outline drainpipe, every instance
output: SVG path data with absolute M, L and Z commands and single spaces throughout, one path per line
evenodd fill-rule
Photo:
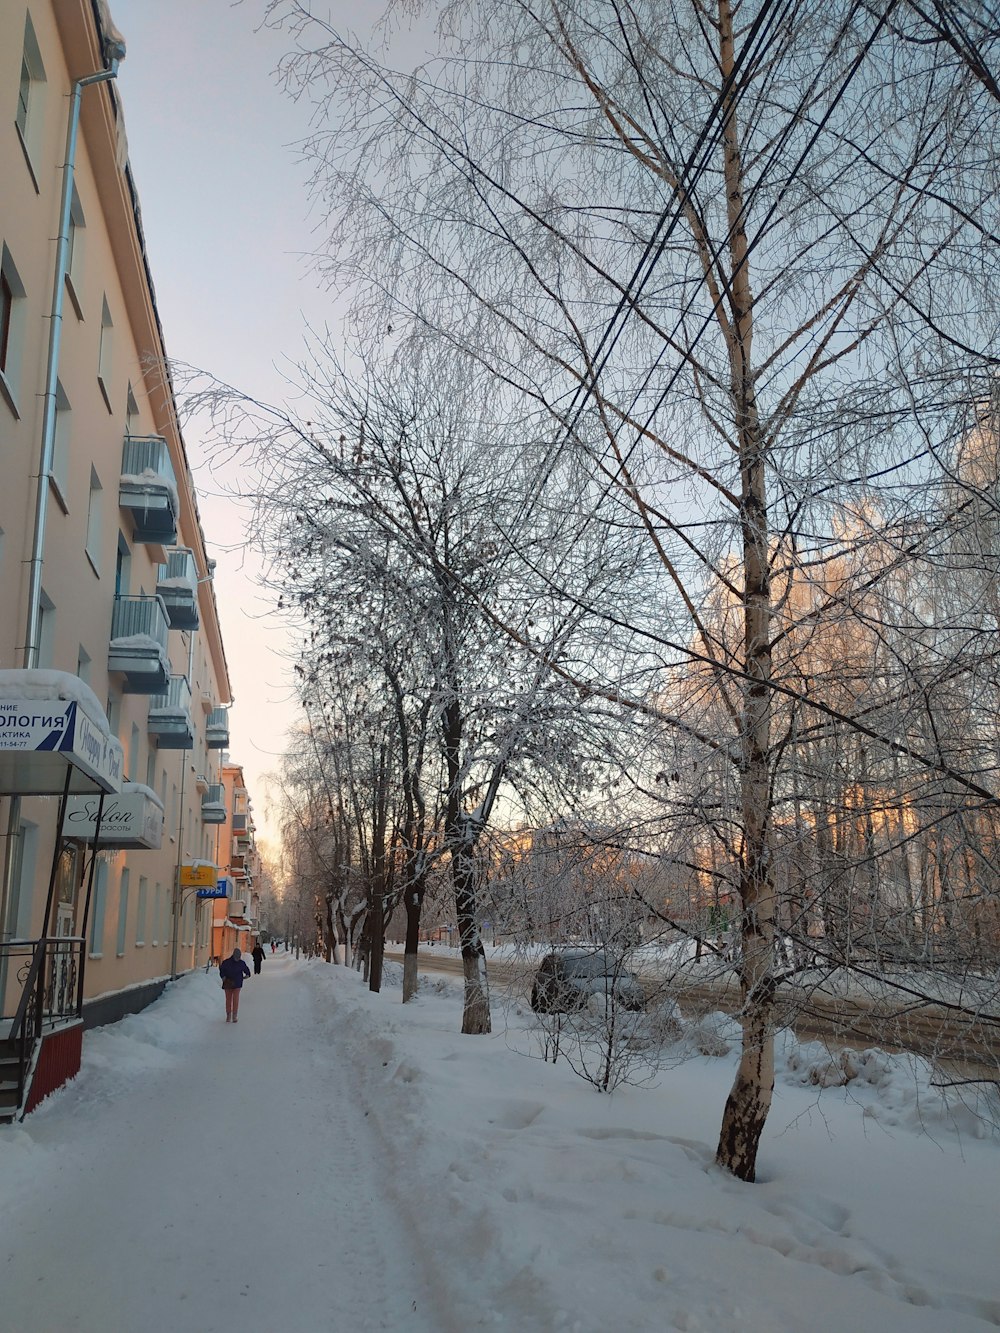
M 29 569 L 28 604 L 25 643 L 23 647 L 23 666 L 28 669 L 37 666 L 41 583 L 50 475 L 53 461 L 56 418 L 57 391 L 65 286 L 68 266 L 71 210 L 82 91 L 85 87 L 115 79 L 126 49 L 121 39 L 109 39 L 105 45 L 105 58 L 110 62 L 105 69 L 74 81 L 71 93 L 56 254 L 43 407 L 39 473 L 35 500 L 33 541 Z
M 74 81 L 71 92 L 54 277 L 43 408 L 39 466 L 34 511 L 34 527 L 29 573 L 26 627 L 22 663 L 24 669 L 37 666 L 40 619 L 40 597 L 49 486 L 54 450 L 57 387 L 65 286 L 68 261 L 73 185 L 82 92 L 85 87 L 115 79 L 125 52 L 124 42 L 118 36 L 106 38 L 104 48 L 106 68 Z M 20 796 L 12 795 L 9 803 L 0 905 L 0 938 L 6 935 L 15 856 L 15 841 L 20 825 Z

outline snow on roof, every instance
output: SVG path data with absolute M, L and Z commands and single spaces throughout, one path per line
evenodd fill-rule
M 162 800 L 156 791 L 144 784 L 136 782 L 124 782 L 121 787 L 120 794 L 123 795 L 130 793 L 141 793 L 157 807 L 162 811 L 164 807 Z
M 104 709 L 89 686 L 77 676 L 67 672 L 48 669 L 0 669 L 0 703 L 18 700 L 45 701 L 75 701 L 86 715 L 89 721 L 105 735 L 110 736 L 111 732 Z

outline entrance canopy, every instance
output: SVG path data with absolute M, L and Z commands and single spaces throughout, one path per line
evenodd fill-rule
M 70 793 L 119 792 L 123 774 L 123 748 L 110 730 L 103 710 L 90 688 L 76 676 L 64 672 L 32 669 L 0 669 L 0 795 L 62 795 L 68 772 Z

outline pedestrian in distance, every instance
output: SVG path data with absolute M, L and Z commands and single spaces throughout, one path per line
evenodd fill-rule
M 254 975 L 260 975 L 262 963 L 265 957 L 265 953 L 259 941 L 257 941 L 252 951 L 252 955 L 254 964 Z
M 252 974 L 242 958 L 240 948 L 235 948 L 231 956 L 222 961 L 219 970 L 226 999 L 226 1022 L 237 1022 L 240 994 L 244 979 Z

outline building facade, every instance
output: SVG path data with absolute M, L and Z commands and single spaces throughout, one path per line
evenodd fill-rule
M 39 1027 L 105 1022 L 149 1002 L 171 975 L 206 963 L 213 952 L 213 908 L 228 870 L 231 841 L 223 769 L 231 694 L 206 542 L 169 378 L 114 75 L 123 51 L 103 0 L 5 0 L 0 9 L 0 459 L 0 754 L 7 761 L 0 793 L 0 996 L 8 1025 L 14 1020 L 40 941 L 61 939 L 36 966 Z M 120 774 L 101 775 L 73 757 L 64 732 L 42 726 L 74 713 L 112 756 L 120 752 Z M 67 755 L 63 788 L 41 774 L 39 754 L 47 745 Z

